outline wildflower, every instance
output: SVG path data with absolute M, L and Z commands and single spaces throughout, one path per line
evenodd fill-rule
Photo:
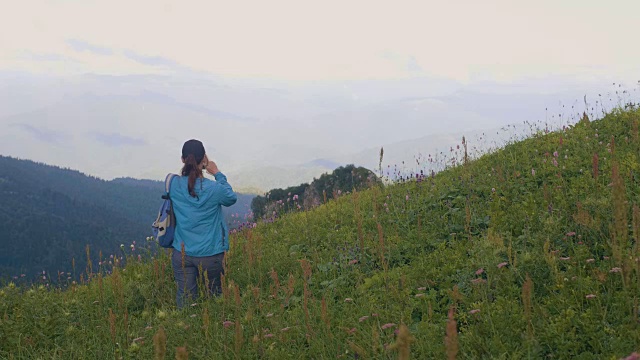
M 570 260 L 570 257 L 561 257 L 558 259 L 565 261 Z
M 640 354 L 636 353 L 638 352 L 633 352 L 633 353 L 623 359 L 624 360 L 640 360 Z
M 376 313 L 372 313 L 371 316 L 376 317 L 378 317 L 380 315 Z
M 491 189 L 492 193 L 495 193 L 496 189 L 494 188 Z
M 503 262 L 499 264 L 498 263 L 497 267 L 500 268 L 504 267 L 508 265 L 508 262 Z
M 370 317 L 368 316 L 363 316 L 359 318 L 359 322 L 362 322 L 368 319 Z
M 397 326 L 396 325 L 395 323 L 387 323 L 383 325 L 382 324 L 381 329 L 383 329 L 383 330 L 393 327 Z
M 190 315 L 191 318 L 194 318 L 198 315 L 195 314 Z
M 352 334 L 356 332 L 356 328 L 352 328 L 348 330 L 347 331 L 348 334 Z
M 585 296 L 587 297 L 585 298 L 590 299 L 594 298 L 597 296 L 594 294 L 589 294 Z
M 484 271 L 484 269 L 483 268 L 479 268 L 475 273 L 477 275 L 481 275 Z
M 470 310 L 469 313 L 470 314 L 472 315 L 480 312 L 480 309 L 472 309 L 474 310 Z
M 408 201 L 409 200 L 409 196 L 408 193 L 405 197 L 405 200 Z
M 586 260 L 587 263 L 591 263 L 595 262 L 595 259 L 591 258 Z
M 290 330 L 290 328 L 288 327 L 284 327 L 286 328 L 282 328 L 281 331 L 282 332 L 286 332 Z
M 426 294 L 420 293 L 419 293 L 414 296 L 416 297 L 422 297 Z
M 269 313 L 265 316 L 268 318 L 273 316 L 273 313 Z
M 532 168 L 531 171 L 532 176 L 535 176 L 535 169 Z
M 197 303 L 194 303 L 189 306 L 194 307 L 198 305 Z
M 477 284 L 486 283 L 486 280 L 481 278 L 477 278 L 470 281 L 474 284 Z
M 613 273 L 617 273 L 622 271 L 622 269 L 618 267 L 615 267 L 613 268 L 608 272 Z
M 354 300 L 351 298 L 345 298 L 344 301 L 347 302 L 351 302 Z
M 274 336 L 273 334 L 269 333 L 267 334 L 265 334 L 264 337 L 266 338 L 270 338 Z
M 557 151 L 554 151 L 553 156 L 557 158 L 559 155 Z
M 234 322 L 227 320 L 222 323 L 224 327 L 224 328 L 228 328 L 233 325 L 234 325 Z
M 558 163 L 556 159 L 554 157 L 552 161 L 552 162 L 555 167 L 558 167 Z
M 420 287 L 416 289 L 419 291 L 425 291 L 426 289 L 426 287 Z
M 349 265 L 353 265 L 358 263 L 358 260 L 356 259 L 352 259 L 354 260 L 349 261 L 348 265 L 349 263 Z
M 132 342 L 135 343 L 144 339 L 143 337 L 140 337 L 133 339 Z
M 575 236 L 576 234 L 576 232 L 570 232 L 566 233 L 566 236 Z
M 603 256 L 604 261 L 605 260 L 608 260 L 609 258 L 609 256 Z

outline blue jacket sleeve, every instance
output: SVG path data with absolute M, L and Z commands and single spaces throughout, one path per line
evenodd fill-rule
M 214 176 L 218 184 L 220 184 L 221 191 L 218 195 L 218 199 L 223 206 L 230 206 L 236 203 L 237 199 L 237 196 L 228 182 L 226 176 L 221 172 L 219 172 Z

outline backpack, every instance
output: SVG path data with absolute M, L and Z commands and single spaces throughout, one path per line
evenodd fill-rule
M 161 196 L 164 200 L 159 210 L 157 218 L 152 225 L 153 234 L 161 247 L 168 248 L 172 248 L 174 238 L 176 223 L 175 215 L 173 209 L 172 202 L 169 195 L 169 191 L 171 183 L 176 174 L 171 174 L 171 173 L 166 176 L 165 183 L 165 194 Z

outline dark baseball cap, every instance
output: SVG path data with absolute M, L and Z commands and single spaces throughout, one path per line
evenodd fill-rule
M 194 155 L 197 163 L 201 163 L 205 155 L 205 150 L 203 145 L 201 141 L 194 139 L 192 139 L 185 142 L 182 148 L 182 158 L 185 159 L 190 155 Z

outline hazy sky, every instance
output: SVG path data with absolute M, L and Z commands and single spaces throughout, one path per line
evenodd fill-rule
M 640 1 L 563 0 L 509 1 L 362 1 L 340 0 L 307 1 L 301 0 L 239 1 L 79 0 L 21 1 L 3 0 L 0 16 L 0 68 L 47 72 L 73 73 L 84 72 L 118 74 L 167 72 L 180 68 L 238 77 L 302 80 L 397 78 L 421 74 L 455 79 L 464 82 L 479 80 L 506 81 L 549 74 L 570 75 L 585 79 L 636 76 L 640 62 L 640 50 L 634 38 L 640 30 L 636 15 L 640 12 Z
M 339 163 L 376 164 L 381 145 L 401 144 L 384 148 L 391 159 L 411 161 L 412 152 L 428 153 L 443 147 L 460 133 L 490 129 L 527 120 L 566 120 L 584 110 L 599 111 L 595 100 L 608 100 L 608 109 L 620 102 L 615 92 L 620 81 L 637 95 L 640 84 L 640 48 L 638 44 L 640 1 L 545 0 L 529 1 L 368 1 L 332 0 L 206 1 L 112 0 L 18 1 L 0 0 L 0 153 L 78 169 L 105 178 L 128 176 L 160 179 L 176 165 L 165 160 L 176 157 L 184 139 L 201 137 L 208 149 L 243 186 L 261 188 L 296 184 L 311 178 Z M 587 93 L 591 102 L 585 107 L 582 100 Z

